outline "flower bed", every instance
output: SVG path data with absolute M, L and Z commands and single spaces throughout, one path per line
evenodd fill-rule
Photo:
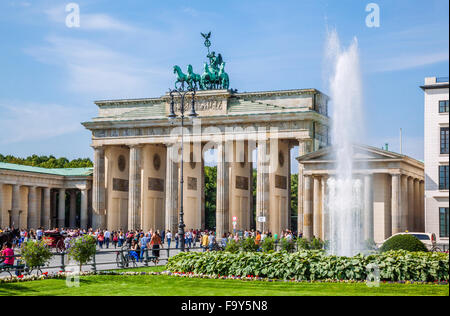
M 308 281 L 323 280 L 365 280 L 377 275 L 381 281 L 419 281 L 423 282 L 448 281 L 449 277 L 449 254 L 399 251 L 394 251 L 366 256 L 360 255 L 353 257 L 345 257 L 331 256 L 322 251 L 304 251 L 294 253 L 253 253 L 243 252 L 239 253 L 215 252 L 200 253 L 194 252 L 182 253 L 170 258 L 167 267 L 169 271 L 202 275 L 238 276 L 239 277 L 254 276 L 271 279 Z
M 197 274 L 190 272 L 189 273 L 165 271 L 161 272 L 127 272 L 105 271 L 99 271 L 95 272 L 92 271 L 88 272 L 82 272 L 79 276 L 93 276 L 97 275 L 102 276 L 152 276 L 161 275 L 184 278 L 193 278 L 225 280 L 257 281 L 268 282 L 283 282 L 306 283 L 363 283 L 367 281 L 363 280 L 338 280 L 334 279 L 314 280 L 300 280 L 296 279 L 286 280 L 274 279 L 251 275 L 241 276 L 228 275 L 230 276 L 211 274 L 213 275 L 203 274 Z M 73 276 L 73 273 L 65 272 L 61 272 L 50 274 L 46 273 L 40 276 L 34 275 L 6 277 L 0 278 L 0 284 L 24 282 L 31 281 L 55 279 L 65 279 L 69 276 Z M 399 281 L 395 282 L 391 281 L 382 281 L 383 284 L 389 283 L 390 284 L 423 284 L 448 285 L 448 281 L 436 281 L 432 282 L 412 281 Z

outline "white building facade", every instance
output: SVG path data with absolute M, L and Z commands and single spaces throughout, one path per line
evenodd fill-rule
M 430 77 L 425 79 L 425 85 L 421 87 L 424 91 L 425 95 L 425 99 L 424 114 L 425 122 L 424 126 L 425 130 L 424 136 L 425 178 L 425 231 L 435 233 L 440 243 L 448 243 L 449 239 L 449 83 L 448 78 L 442 78 Z

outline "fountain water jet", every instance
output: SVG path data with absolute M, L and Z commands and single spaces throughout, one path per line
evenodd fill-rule
M 362 228 L 363 218 L 363 186 L 362 181 L 356 178 L 353 173 L 354 144 L 358 142 L 362 134 L 362 117 L 361 113 L 362 101 L 362 89 L 357 38 L 356 37 L 348 48 L 342 48 L 336 31 L 332 31 L 328 36 L 327 47 L 327 57 L 332 67 L 330 83 L 331 101 L 333 105 L 332 124 L 332 134 L 333 152 L 336 163 L 335 167 L 336 171 L 335 176 L 329 179 L 327 183 L 328 190 L 326 206 L 329 216 L 328 235 L 330 239 L 330 252 L 335 255 L 346 256 L 352 256 L 363 251 L 364 245 Z

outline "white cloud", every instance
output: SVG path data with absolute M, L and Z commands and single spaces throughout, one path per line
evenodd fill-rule
M 401 56 L 382 59 L 375 61 L 370 64 L 370 69 L 372 69 L 372 72 L 387 72 L 405 70 L 434 64 L 449 61 L 449 53 L 448 51 L 442 52 L 426 54 L 405 56 Z
M 68 73 L 66 85 L 70 91 L 91 95 L 97 98 L 105 98 L 143 97 L 165 89 L 160 85 L 169 80 L 170 72 L 165 69 L 153 68 L 146 66 L 146 61 L 138 59 L 130 55 L 118 52 L 106 46 L 95 43 L 89 40 L 81 40 L 58 37 L 48 37 L 46 46 L 28 49 L 27 52 L 43 63 L 54 64 L 63 67 Z
M 83 128 L 79 122 L 88 115 L 82 109 L 53 104 L 22 103 L 14 102 L 0 101 L 0 126 L 2 126 L 2 133 L 0 139 L 0 144 L 4 145 L 16 143 L 25 141 L 42 140 L 82 130 Z
M 107 14 L 94 14 L 84 13 L 83 9 L 81 9 L 80 16 L 80 26 L 79 30 L 88 31 L 114 31 L 129 32 L 138 31 L 135 27 L 117 19 Z M 50 21 L 57 23 L 64 24 L 66 17 L 68 13 L 65 10 L 65 6 L 57 6 L 44 10 L 45 15 L 46 14 Z

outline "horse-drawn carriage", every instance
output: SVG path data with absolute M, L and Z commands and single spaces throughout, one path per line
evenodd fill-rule
M 66 248 L 64 240 L 68 236 L 58 231 L 46 231 L 43 233 L 43 237 L 42 239 L 44 242 L 49 248 L 56 249 L 57 252 L 63 252 L 67 249 Z

